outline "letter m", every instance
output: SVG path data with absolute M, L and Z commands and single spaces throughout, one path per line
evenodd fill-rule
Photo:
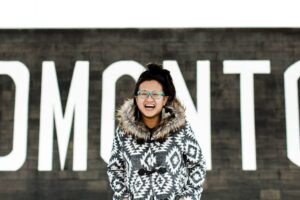
M 70 87 L 67 102 L 65 107 L 65 111 L 63 114 L 60 95 L 54 62 L 50 61 L 44 61 L 42 67 L 41 105 L 40 116 L 40 126 L 39 149 L 38 171 L 48 171 L 52 170 L 53 154 L 54 122 L 55 123 L 59 157 L 61 170 L 64 169 L 68 146 L 70 138 L 70 134 L 72 129 L 72 123 L 74 118 L 73 157 L 73 170 L 79 171 L 86 170 L 87 166 L 87 136 L 88 92 L 89 70 L 89 63 L 86 61 L 78 61 L 76 62 Z

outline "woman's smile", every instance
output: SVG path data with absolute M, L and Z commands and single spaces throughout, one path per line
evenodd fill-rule
M 155 104 L 145 104 L 144 106 L 147 111 L 153 111 L 155 108 Z

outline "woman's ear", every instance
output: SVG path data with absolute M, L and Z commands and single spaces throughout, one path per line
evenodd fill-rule
M 163 99 L 163 106 L 165 106 L 168 100 L 169 96 L 164 96 Z

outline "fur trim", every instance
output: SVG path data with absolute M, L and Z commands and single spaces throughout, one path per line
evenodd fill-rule
M 162 119 L 159 125 L 155 129 L 152 134 L 155 140 L 163 140 L 167 138 L 169 134 L 173 133 L 184 126 L 186 121 L 185 118 L 185 109 L 179 101 L 176 98 L 171 105 L 165 107 L 165 112 L 162 113 Z M 150 139 L 150 132 L 143 122 L 139 121 L 135 119 L 135 107 L 133 99 L 127 99 L 117 112 L 117 118 L 119 122 L 119 127 L 127 134 L 132 136 L 137 139 L 141 139 L 145 141 Z

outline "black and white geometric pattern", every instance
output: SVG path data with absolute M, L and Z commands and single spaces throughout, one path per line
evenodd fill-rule
M 173 177 L 166 173 L 164 174 L 156 173 L 154 174 L 153 175 L 153 180 L 155 184 L 153 184 L 153 189 L 155 194 L 158 195 L 166 195 L 170 194 L 173 186 L 172 178 Z
M 129 137 L 122 137 L 120 143 L 122 142 L 124 153 L 114 149 L 108 168 L 108 173 L 110 177 L 121 177 L 120 170 L 118 173 L 113 171 L 114 166 L 119 166 L 122 170 L 122 163 L 127 166 L 124 172 L 128 177 L 129 182 L 125 181 L 123 183 L 129 183 L 126 190 L 123 190 L 122 180 L 114 182 L 112 186 L 115 194 L 114 199 L 120 199 L 121 195 L 115 195 L 121 193 L 128 194 L 134 199 L 141 199 L 139 200 L 150 199 L 152 193 L 154 199 L 161 199 L 161 197 L 168 197 L 166 199 L 174 200 L 176 196 L 184 195 L 185 199 L 199 200 L 201 195 L 202 187 L 201 189 L 205 176 L 205 164 L 201 150 L 192 132 L 186 132 L 182 131 L 177 134 L 171 135 L 170 138 L 163 143 L 158 142 L 138 144 Z M 137 170 L 142 169 L 150 171 L 161 166 L 165 167 L 167 172 L 163 174 L 155 172 L 150 175 L 139 175 Z M 189 188 L 199 188 L 197 192 L 196 192 L 191 189 L 184 192 L 182 188 L 187 188 L 187 184 L 192 186 Z M 184 153 L 186 156 L 186 162 L 183 158 Z M 116 155 L 117 151 L 121 154 Z M 185 128 L 185 130 L 190 130 L 189 128 Z M 118 144 L 118 142 L 114 142 L 114 144 Z M 165 158 L 164 160 L 160 159 L 163 157 Z M 123 158 L 123 162 L 119 160 Z
M 140 155 L 140 163 L 144 169 L 150 170 L 155 166 L 156 162 L 156 157 L 153 153 L 151 149 L 152 148 L 148 148 L 148 150 Z
M 182 157 L 181 152 L 178 147 L 174 146 L 176 147 L 173 147 L 169 153 L 167 154 L 166 159 L 166 163 L 171 173 L 174 175 L 177 173 L 180 168 L 181 164 Z
M 130 155 L 138 155 L 142 154 L 145 150 L 146 149 L 146 145 L 143 145 L 139 144 L 136 142 L 131 138 L 132 139 L 125 140 L 124 143 L 124 147 L 126 151 L 128 151 Z
M 139 173 L 134 173 L 134 175 L 132 177 L 132 182 L 131 180 L 130 185 L 132 192 L 133 193 L 135 194 L 135 198 L 138 199 L 144 199 L 147 194 L 149 194 L 150 190 L 150 179 L 145 176 L 141 176 L 137 174 Z

